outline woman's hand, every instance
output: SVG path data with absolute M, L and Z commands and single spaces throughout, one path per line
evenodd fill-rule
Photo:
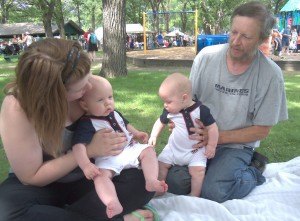
M 196 140 L 199 142 L 192 146 L 196 149 L 207 145 L 208 139 L 208 132 L 204 125 L 203 124 L 199 119 L 196 119 L 195 122 L 199 127 L 190 128 L 190 131 L 195 133 L 191 135 L 188 137 L 192 140 Z
M 115 132 L 111 129 L 104 129 L 97 131 L 94 135 L 92 141 L 87 146 L 87 153 L 89 157 L 89 158 L 93 158 L 102 156 L 112 156 L 120 154 L 123 150 L 124 146 L 126 145 L 127 141 L 126 137 L 124 133 L 119 133 Z

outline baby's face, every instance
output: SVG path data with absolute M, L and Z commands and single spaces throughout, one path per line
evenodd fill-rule
M 94 90 L 93 93 L 89 93 L 89 96 L 85 96 L 85 98 L 84 99 L 87 105 L 88 110 L 88 114 L 90 114 L 96 116 L 106 116 L 113 111 L 115 107 L 112 88 L 111 87 L 109 88 L 99 88 L 99 90 Z
M 166 90 L 159 92 L 159 95 L 162 100 L 164 104 L 164 108 L 170 113 L 175 114 L 179 113 L 184 107 L 183 106 L 183 100 L 182 96 L 181 96 L 177 94 L 173 94 L 169 91 L 164 91 Z

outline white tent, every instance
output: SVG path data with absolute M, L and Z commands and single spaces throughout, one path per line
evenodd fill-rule
M 139 24 L 126 24 L 126 33 L 129 34 L 134 34 L 143 33 L 144 31 L 144 29 L 142 25 L 138 23 Z M 96 29 L 95 32 L 96 35 L 98 40 L 101 42 L 103 38 L 103 27 L 100 27 Z M 147 31 L 147 33 L 151 33 L 151 31 Z
M 175 30 L 171 32 L 170 32 L 164 36 L 169 37 L 176 37 L 177 35 L 182 36 L 186 35 L 184 33 L 179 31 L 180 30 Z
M 102 44 L 103 40 L 103 27 L 100 27 L 95 30 L 95 34 L 99 42 L 100 41 Z
M 129 34 L 143 33 L 144 31 L 144 29 L 142 25 L 140 24 L 126 24 L 126 33 Z

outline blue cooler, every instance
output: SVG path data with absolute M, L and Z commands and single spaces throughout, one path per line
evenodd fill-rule
M 211 45 L 223 44 L 228 42 L 229 36 L 227 35 L 198 35 L 197 42 L 197 53 L 205 47 Z

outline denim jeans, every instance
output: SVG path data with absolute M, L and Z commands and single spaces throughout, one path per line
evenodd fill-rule
M 252 189 L 265 182 L 265 180 L 260 171 L 250 165 L 253 154 L 253 150 L 249 148 L 240 149 L 236 149 L 224 147 L 218 147 L 214 158 L 208 161 L 206 173 L 203 184 L 201 193 L 201 197 L 215 201 L 220 203 L 231 199 L 239 199 L 249 194 Z M 169 192 L 176 194 L 188 194 L 190 191 L 191 181 L 191 177 L 186 166 L 185 167 L 179 166 L 174 166 L 168 171 L 167 181 L 169 188 Z

